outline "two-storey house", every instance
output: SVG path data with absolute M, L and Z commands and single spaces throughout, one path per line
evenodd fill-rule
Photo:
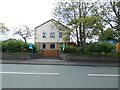
M 34 40 L 36 45 L 41 49 L 39 50 L 43 50 L 42 51 L 43 56 L 53 57 L 57 57 L 59 54 L 59 43 L 64 43 L 63 36 L 63 34 L 64 30 L 59 30 L 55 25 L 55 24 L 57 21 L 53 19 L 49 20 L 46 22 L 36 27 L 35 28 L 35 36 Z M 62 27 L 66 27 L 60 23 L 59 23 Z

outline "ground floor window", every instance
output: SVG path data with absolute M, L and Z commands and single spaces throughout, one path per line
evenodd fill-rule
M 46 44 L 44 42 L 42 47 L 44 48 L 42 49 L 46 49 Z
M 55 44 L 53 43 L 50 44 L 50 49 L 55 49 Z

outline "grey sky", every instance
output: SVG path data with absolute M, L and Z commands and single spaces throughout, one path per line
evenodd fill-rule
M 12 28 L 22 24 L 26 25 L 31 28 L 33 28 L 42 23 L 52 18 L 52 10 L 54 6 L 53 5 L 55 1 L 56 0 L 0 0 L 1 5 L 0 6 L 0 22 L 2 22 L 7 26 L 10 28 Z
M 37 26 L 43 23 L 52 18 L 53 18 L 52 15 L 52 10 L 54 6 L 56 0 L 0 0 L 1 5 L 0 6 L 0 22 L 5 24 L 5 26 L 7 26 L 11 31 L 12 34 L 13 29 L 20 25 L 25 25 L 32 29 L 33 29 Z M 7 37 L 3 36 L 0 36 L 0 40 L 8 39 L 9 38 L 14 37 L 10 33 Z M 35 37 L 33 37 L 28 41 L 30 42 L 34 42 L 33 39 Z M 15 35 L 15 38 L 23 39 L 21 37 L 17 35 L 16 37 Z

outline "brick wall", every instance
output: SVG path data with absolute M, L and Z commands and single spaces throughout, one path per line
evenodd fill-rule
M 116 44 L 116 52 L 119 52 L 120 50 L 120 44 Z
M 42 53 L 43 56 L 48 57 L 58 57 L 59 55 L 59 51 L 57 50 L 43 50 Z

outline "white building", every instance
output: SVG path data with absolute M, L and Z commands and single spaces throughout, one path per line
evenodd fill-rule
M 49 20 L 46 22 L 36 27 L 35 28 L 35 36 L 34 40 L 36 45 L 43 51 L 43 55 L 46 56 L 58 56 L 59 50 L 59 43 L 64 43 L 63 38 L 63 34 L 64 30 L 60 29 L 58 29 L 58 28 L 55 24 L 57 21 L 53 19 Z M 67 27 L 59 23 L 60 26 L 63 27 L 65 28 L 63 29 L 67 28 Z

